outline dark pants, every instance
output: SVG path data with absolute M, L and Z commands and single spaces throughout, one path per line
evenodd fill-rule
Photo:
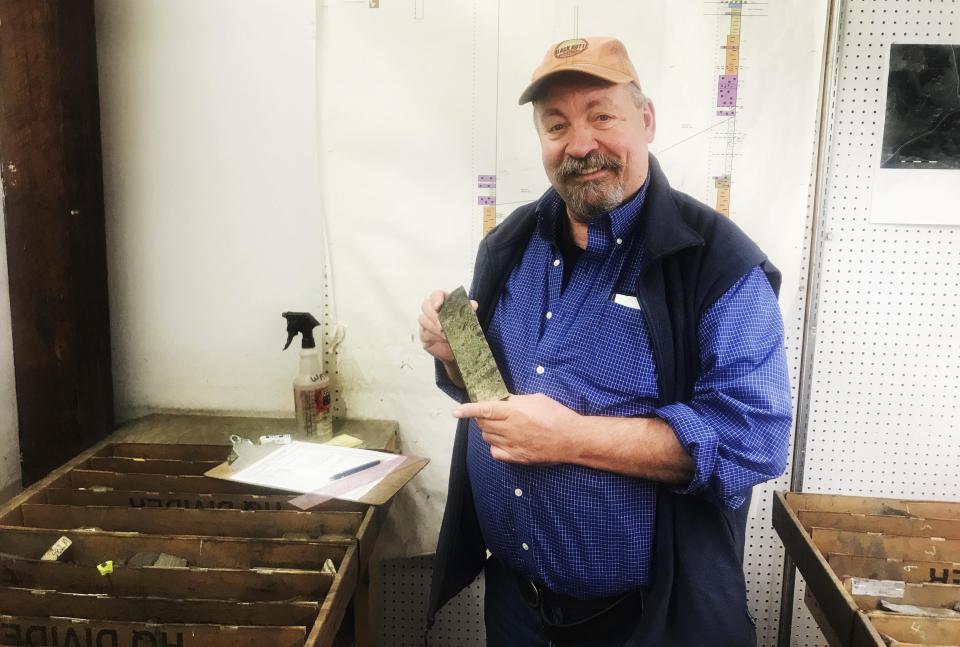
M 544 635 L 538 610 L 530 606 L 521 594 L 516 575 L 492 557 L 487 560 L 485 568 L 485 580 L 486 588 L 484 614 L 488 647 L 582 647 L 624 647 L 639 621 L 641 612 L 638 604 L 637 612 L 633 617 L 633 621 L 618 627 L 603 627 L 604 636 L 573 643 L 551 643 Z M 589 613 L 582 610 L 569 610 L 560 609 L 553 611 L 552 622 L 566 624 L 583 619 Z

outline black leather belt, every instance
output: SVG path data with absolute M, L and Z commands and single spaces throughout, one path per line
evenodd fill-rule
M 546 636 L 550 641 L 561 645 L 579 642 L 591 638 L 597 638 L 623 630 L 629 624 L 635 625 L 640 619 L 643 604 L 642 591 L 635 591 L 612 597 L 585 600 L 554 592 L 544 586 L 517 574 L 517 583 L 523 598 L 530 607 L 537 610 Z M 554 610 L 575 610 L 585 612 L 586 616 L 577 621 L 568 623 L 557 623 L 553 614 Z

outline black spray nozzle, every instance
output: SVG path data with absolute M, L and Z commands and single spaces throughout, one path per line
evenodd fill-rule
M 309 312 L 285 312 L 281 314 L 287 321 L 287 331 L 288 337 L 286 343 L 283 348 L 284 351 L 289 347 L 293 339 L 298 333 L 302 335 L 302 348 L 305 349 L 315 348 L 316 346 L 313 334 L 313 328 L 320 324 Z

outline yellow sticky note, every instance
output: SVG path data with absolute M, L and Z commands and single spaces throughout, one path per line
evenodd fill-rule
M 113 572 L 113 561 L 111 560 L 97 565 L 97 569 L 101 576 L 105 576 Z
M 340 434 L 324 444 L 341 447 L 354 448 L 361 447 L 365 444 L 363 440 L 347 434 Z

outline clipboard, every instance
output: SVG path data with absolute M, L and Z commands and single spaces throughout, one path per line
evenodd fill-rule
M 207 471 L 204 476 L 298 494 L 305 505 L 295 504 L 306 509 L 332 498 L 350 500 L 369 505 L 384 505 L 430 462 L 427 458 L 369 450 L 362 450 L 298 441 L 283 444 L 271 443 L 257 445 L 245 439 L 231 438 L 233 445 L 232 459 Z M 318 458 L 325 455 L 355 457 L 355 462 L 363 463 L 372 457 L 382 461 L 378 465 L 337 480 L 330 480 L 321 472 L 315 473 L 309 461 L 311 455 Z M 376 480 L 375 484 L 357 497 L 351 494 L 369 485 L 371 480 Z M 297 471 L 290 472 L 288 466 L 293 466 Z M 271 475 L 271 471 L 279 471 L 284 473 Z M 311 496 L 316 502 L 309 506 Z

